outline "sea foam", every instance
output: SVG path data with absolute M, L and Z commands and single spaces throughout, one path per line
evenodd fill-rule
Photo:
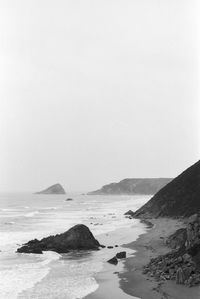
M 19 264 L 15 265 L 11 268 L 0 271 L 0 282 L 1 280 L 0 289 L 0 299 L 17 299 L 19 294 L 25 290 L 32 288 L 36 283 L 40 281 L 49 273 L 50 269 L 48 266 L 51 262 L 56 260 L 60 258 L 60 255 L 54 252 L 44 252 L 44 254 L 40 256 L 41 260 L 40 262 Z

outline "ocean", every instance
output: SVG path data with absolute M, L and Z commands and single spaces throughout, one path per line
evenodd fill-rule
M 103 271 L 107 260 L 112 257 L 110 249 L 103 249 L 99 251 L 88 251 L 80 252 L 76 251 L 66 254 L 58 254 L 54 252 L 45 252 L 41 255 L 16 253 L 16 249 L 24 243 L 35 238 L 39 239 L 53 234 L 62 233 L 77 224 L 83 224 L 87 225 L 98 241 L 103 238 L 106 246 L 110 245 L 115 247 L 116 243 L 119 247 L 113 249 L 112 254 L 121 250 L 120 246 L 136 239 L 144 230 L 144 226 L 137 220 L 125 218 L 124 213 L 130 209 L 135 210 L 149 200 L 150 196 L 92 196 L 72 194 L 59 195 L 19 194 L 0 194 L 0 299 L 27 299 L 31 298 L 44 299 L 65 299 L 80 299 L 95 291 L 98 287 L 98 282 L 95 277 L 97 273 Z M 132 230 L 131 240 L 126 234 L 120 234 L 118 239 L 116 232 L 123 229 L 125 231 L 131 228 Z M 128 255 L 134 254 L 133 250 L 128 250 Z M 71 201 L 65 201 L 69 197 L 74 199 Z M 112 237 L 115 231 L 115 238 Z

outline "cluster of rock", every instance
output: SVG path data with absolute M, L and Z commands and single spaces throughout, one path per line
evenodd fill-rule
M 144 267 L 143 274 L 147 274 L 148 276 L 155 277 L 157 281 L 168 280 L 176 280 L 177 285 L 178 284 L 184 284 L 190 286 L 196 285 L 200 283 L 200 273 L 195 262 L 193 261 L 192 256 L 186 253 L 182 255 L 178 256 L 175 254 L 172 253 L 152 259 L 148 265 Z
M 32 240 L 25 244 L 21 247 L 17 249 L 17 252 L 22 253 L 33 253 L 42 254 L 42 251 L 54 251 L 58 253 L 66 253 L 72 250 L 97 250 L 101 247 L 103 247 L 94 237 L 88 227 L 82 224 L 78 224 L 73 227 L 64 233 L 55 235 L 56 236 L 51 236 L 44 238 L 40 241 L 36 239 Z
M 188 286 L 192 286 L 200 284 L 200 214 L 196 214 L 191 216 L 188 220 L 186 228 L 182 228 L 177 231 L 167 240 L 167 244 L 173 248 L 173 251 L 165 255 L 152 259 L 148 265 L 144 267 L 143 273 L 156 278 L 158 280 L 176 280 L 176 284 L 183 284 Z
M 120 252 L 115 255 L 117 256 L 115 256 L 109 260 L 107 262 L 111 264 L 116 265 L 118 264 L 118 259 L 121 259 L 126 258 L 126 252 L 124 251 L 122 252 Z

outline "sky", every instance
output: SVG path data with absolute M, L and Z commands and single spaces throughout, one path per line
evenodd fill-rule
M 174 177 L 199 159 L 200 148 L 199 55 L 199 8 L 196 0 L 83 0 L 31 0 L 0 0 L 0 187 L 0 191 L 37 191 L 58 182 L 62 184 L 67 191 L 87 191 L 94 190 L 105 184 L 126 178 L 143 177 Z

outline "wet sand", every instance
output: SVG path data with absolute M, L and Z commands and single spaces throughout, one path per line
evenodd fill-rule
M 136 241 L 124 246 L 128 248 L 134 248 L 136 251 L 135 256 L 127 259 L 124 264 L 125 268 L 124 272 L 119 273 L 120 281 L 120 286 L 123 291 L 128 294 L 134 296 L 144 299 L 195 299 L 200 298 L 200 286 L 190 288 L 180 285 L 176 285 L 175 281 L 168 281 L 160 283 L 155 281 L 154 278 L 142 274 L 143 266 L 147 264 L 151 259 L 161 254 L 165 254 L 171 250 L 165 245 L 165 241 L 167 237 L 175 231 L 180 228 L 184 225 L 181 221 L 177 220 L 162 218 L 163 219 L 149 220 L 154 224 L 153 228 L 149 229 L 147 233 L 141 235 Z
M 83 298 L 86 299 L 109 299 L 113 298 L 118 299 L 138 299 L 138 297 L 131 296 L 123 291 L 120 287 L 119 280 L 120 282 L 119 274 L 124 272 L 124 263 L 126 259 L 119 260 L 118 264 L 114 265 L 107 263 L 107 260 L 111 258 L 117 254 L 115 253 L 122 251 L 126 251 L 128 258 L 134 256 L 135 252 L 134 248 L 123 248 L 123 244 L 125 244 L 130 241 L 137 238 L 137 234 L 143 234 L 146 230 L 145 225 L 138 222 L 138 220 L 134 220 L 134 226 L 132 220 L 130 220 L 130 228 L 125 228 L 127 229 L 122 228 L 104 235 L 98 236 L 99 243 L 106 245 L 105 246 L 118 244 L 119 246 L 112 249 L 103 249 L 102 254 L 104 251 L 106 258 L 104 264 L 103 270 L 94 276 L 96 280 L 99 285 L 98 289 L 93 293 L 92 293 Z
M 165 218 L 160 219 L 151 219 L 153 226 L 148 228 L 147 225 L 141 228 L 140 235 L 137 239 L 132 242 L 117 249 L 118 251 L 123 249 L 129 252 L 128 258 L 121 260 L 117 266 L 106 264 L 104 265 L 104 269 L 95 277 L 100 287 L 94 292 L 85 297 L 85 299 L 108 299 L 112 298 L 119 299 L 129 299 L 133 298 L 148 299 L 200 299 L 200 286 L 190 288 L 180 285 L 176 285 L 175 281 L 156 282 L 154 278 L 146 275 L 142 274 L 143 266 L 147 264 L 151 259 L 161 254 L 164 254 L 172 250 L 166 246 L 165 242 L 168 236 L 170 235 L 178 229 L 184 226 L 183 221 Z M 118 230 L 113 234 L 111 233 L 106 237 L 110 240 L 119 240 L 121 235 L 121 240 L 123 240 L 124 234 L 128 234 L 127 239 L 131 238 L 131 231 L 135 228 L 131 228 L 127 230 Z M 111 258 L 115 253 L 111 251 Z M 104 243 L 107 241 L 103 235 Z

